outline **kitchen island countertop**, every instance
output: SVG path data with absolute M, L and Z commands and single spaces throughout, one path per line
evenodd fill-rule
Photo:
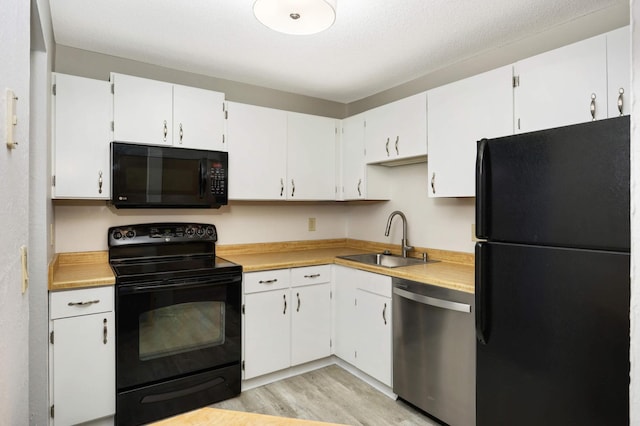
M 193 425 L 204 426 L 214 425 L 225 426 L 342 426 L 337 424 L 317 421 L 297 419 L 243 412 L 219 409 L 209 407 L 205 407 L 156 422 L 151 424 L 151 426 L 189 426 Z

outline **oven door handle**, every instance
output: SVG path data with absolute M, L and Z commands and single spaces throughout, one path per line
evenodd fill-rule
M 227 277 L 221 278 L 213 278 L 209 277 L 204 280 L 203 279 L 197 280 L 173 280 L 149 282 L 141 284 L 122 285 L 118 287 L 118 293 L 123 295 L 126 294 L 143 293 L 155 291 L 159 291 L 181 289 L 189 289 L 210 286 L 239 283 L 241 282 L 241 276 L 233 277 Z

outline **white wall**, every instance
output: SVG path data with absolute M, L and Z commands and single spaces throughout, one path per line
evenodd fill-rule
M 346 237 L 346 207 L 338 203 L 262 203 L 234 202 L 217 210 L 185 210 L 173 210 L 115 209 L 105 203 L 56 202 L 55 211 L 55 252 L 71 252 L 101 250 L 107 250 L 107 229 L 111 226 L 140 223 L 178 221 L 189 221 L 215 224 L 218 230 L 219 244 L 233 244 L 342 238 Z M 308 220 L 311 216 L 316 218 L 316 231 L 312 232 L 308 231 Z
M 0 200 L 0 221 L 3 225 L 0 245 L 0 330 L 0 423 L 11 425 L 24 425 L 29 423 L 29 387 L 29 294 L 21 293 L 21 268 L 19 247 L 28 243 L 29 146 L 29 92 L 30 6 L 27 0 L 3 0 L 0 4 L 0 57 L 2 61 L 0 68 L 0 146 Z M 18 98 L 17 105 L 17 125 L 15 138 L 19 143 L 18 149 L 10 150 L 4 145 L 6 128 L 6 88 L 12 89 Z
M 399 217 L 394 218 L 389 237 L 383 236 L 389 215 L 395 210 L 400 210 L 406 215 L 408 224 L 407 237 L 410 245 L 415 246 L 465 252 L 473 252 L 474 248 L 471 226 L 475 221 L 475 198 L 443 199 L 428 199 L 428 184 L 427 163 L 405 166 L 395 167 L 390 170 L 390 177 L 392 188 L 391 201 L 373 204 L 357 204 L 349 207 L 348 213 L 347 234 L 349 238 L 400 244 L 402 233 L 401 221 Z

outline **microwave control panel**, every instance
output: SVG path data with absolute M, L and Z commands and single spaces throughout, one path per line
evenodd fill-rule
M 227 179 L 226 170 L 220 162 L 212 162 L 210 170 L 211 180 L 211 194 L 218 196 L 224 196 L 226 193 L 226 183 Z

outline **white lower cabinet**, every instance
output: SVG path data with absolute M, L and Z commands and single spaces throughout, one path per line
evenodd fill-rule
M 391 277 L 336 265 L 334 275 L 335 287 L 335 316 L 336 320 L 335 335 L 335 354 L 377 380 L 388 386 L 392 386 L 392 335 L 391 312 L 391 294 L 392 290 Z
M 322 265 L 299 268 L 244 273 L 243 334 L 243 357 L 244 379 L 249 379 L 328 356 L 331 352 L 331 265 Z
M 51 424 L 60 425 L 70 425 L 103 419 L 107 425 L 115 413 L 115 345 L 114 290 L 112 286 L 64 291 L 50 293 L 50 384 Z

